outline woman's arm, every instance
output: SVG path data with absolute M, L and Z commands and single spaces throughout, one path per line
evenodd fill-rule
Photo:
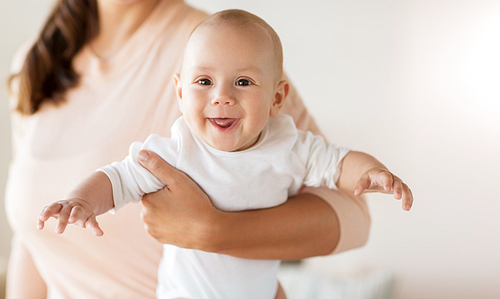
M 361 246 L 366 242 L 369 229 L 369 218 L 364 200 L 360 199 L 356 200 L 344 193 L 332 190 L 316 189 L 298 195 L 279 206 L 267 209 L 237 212 L 225 212 L 215 209 L 207 196 L 196 183 L 184 173 L 175 169 L 154 153 L 142 151 L 141 154 L 148 153 L 147 158 L 139 158 L 142 165 L 167 184 L 168 188 L 144 197 L 142 218 L 149 233 L 160 242 L 171 244 L 181 247 L 221 253 L 244 258 L 269 259 L 298 259 L 337 252 Z M 318 196 L 329 197 L 328 202 L 335 207 L 335 212 L 328 203 Z M 315 191 L 318 195 L 310 194 Z
M 12 245 L 7 274 L 7 286 L 6 299 L 28 298 L 39 299 L 44 299 L 47 295 L 47 288 L 45 283 L 38 271 L 32 259 L 31 255 L 21 242 L 18 237 L 14 236 L 12 240 Z

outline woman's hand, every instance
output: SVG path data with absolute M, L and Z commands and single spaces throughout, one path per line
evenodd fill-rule
M 215 250 L 216 241 L 213 237 L 216 229 L 216 217 L 221 216 L 222 212 L 214 208 L 209 198 L 199 186 L 185 173 L 176 169 L 152 152 L 143 150 L 138 154 L 138 162 L 166 184 L 165 188 L 155 193 L 143 196 L 143 210 L 141 215 L 148 233 L 160 243 L 175 245 L 182 248 L 201 249 L 208 251 Z M 211 223 L 215 225 L 206 225 Z

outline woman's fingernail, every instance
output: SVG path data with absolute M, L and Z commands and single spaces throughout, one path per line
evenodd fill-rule
M 146 161 L 148 160 L 150 156 L 149 152 L 143 150 L 138 153 L 138 159 L 142 161 Z

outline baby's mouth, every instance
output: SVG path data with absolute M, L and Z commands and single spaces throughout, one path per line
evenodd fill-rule
M 213 125 L 222 129 L 226 129 L 231 127 L 235 124 L 237 123 L 238 119 L 236 118 L 209 118 L 209 119 Z

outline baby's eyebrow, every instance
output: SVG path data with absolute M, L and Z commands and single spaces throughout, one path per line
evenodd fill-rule
M 216 68 L 211 67 L 207 66 L 199 65 L 201 66 L 195 66 L 191 68 L 191 71 L 198 72 L 205 72 L 214 71 Z
M 198 66 L 194 66 L 190 69 L 187 72 L 191 74 L 194 75 L 207 74 L 205 75 L 216 73 L 220 70 L 218 67 L 214 66 L 215 67 L 209 66 L 202 65 Z M 233 72 L 240 75 L 244 75 L 259 76 L 263 74 L 264 73 L 262 69 L 256 66 L 247 66 L 236 69 L 234 69 Z
M 245 67 L 238 69 L 237 68 L 237 72 L 244 73 L 255 73 L 260 74 L 262 73 L 262 69 L 258 67 L 254 66 L 248 66 L 250 67 Z

